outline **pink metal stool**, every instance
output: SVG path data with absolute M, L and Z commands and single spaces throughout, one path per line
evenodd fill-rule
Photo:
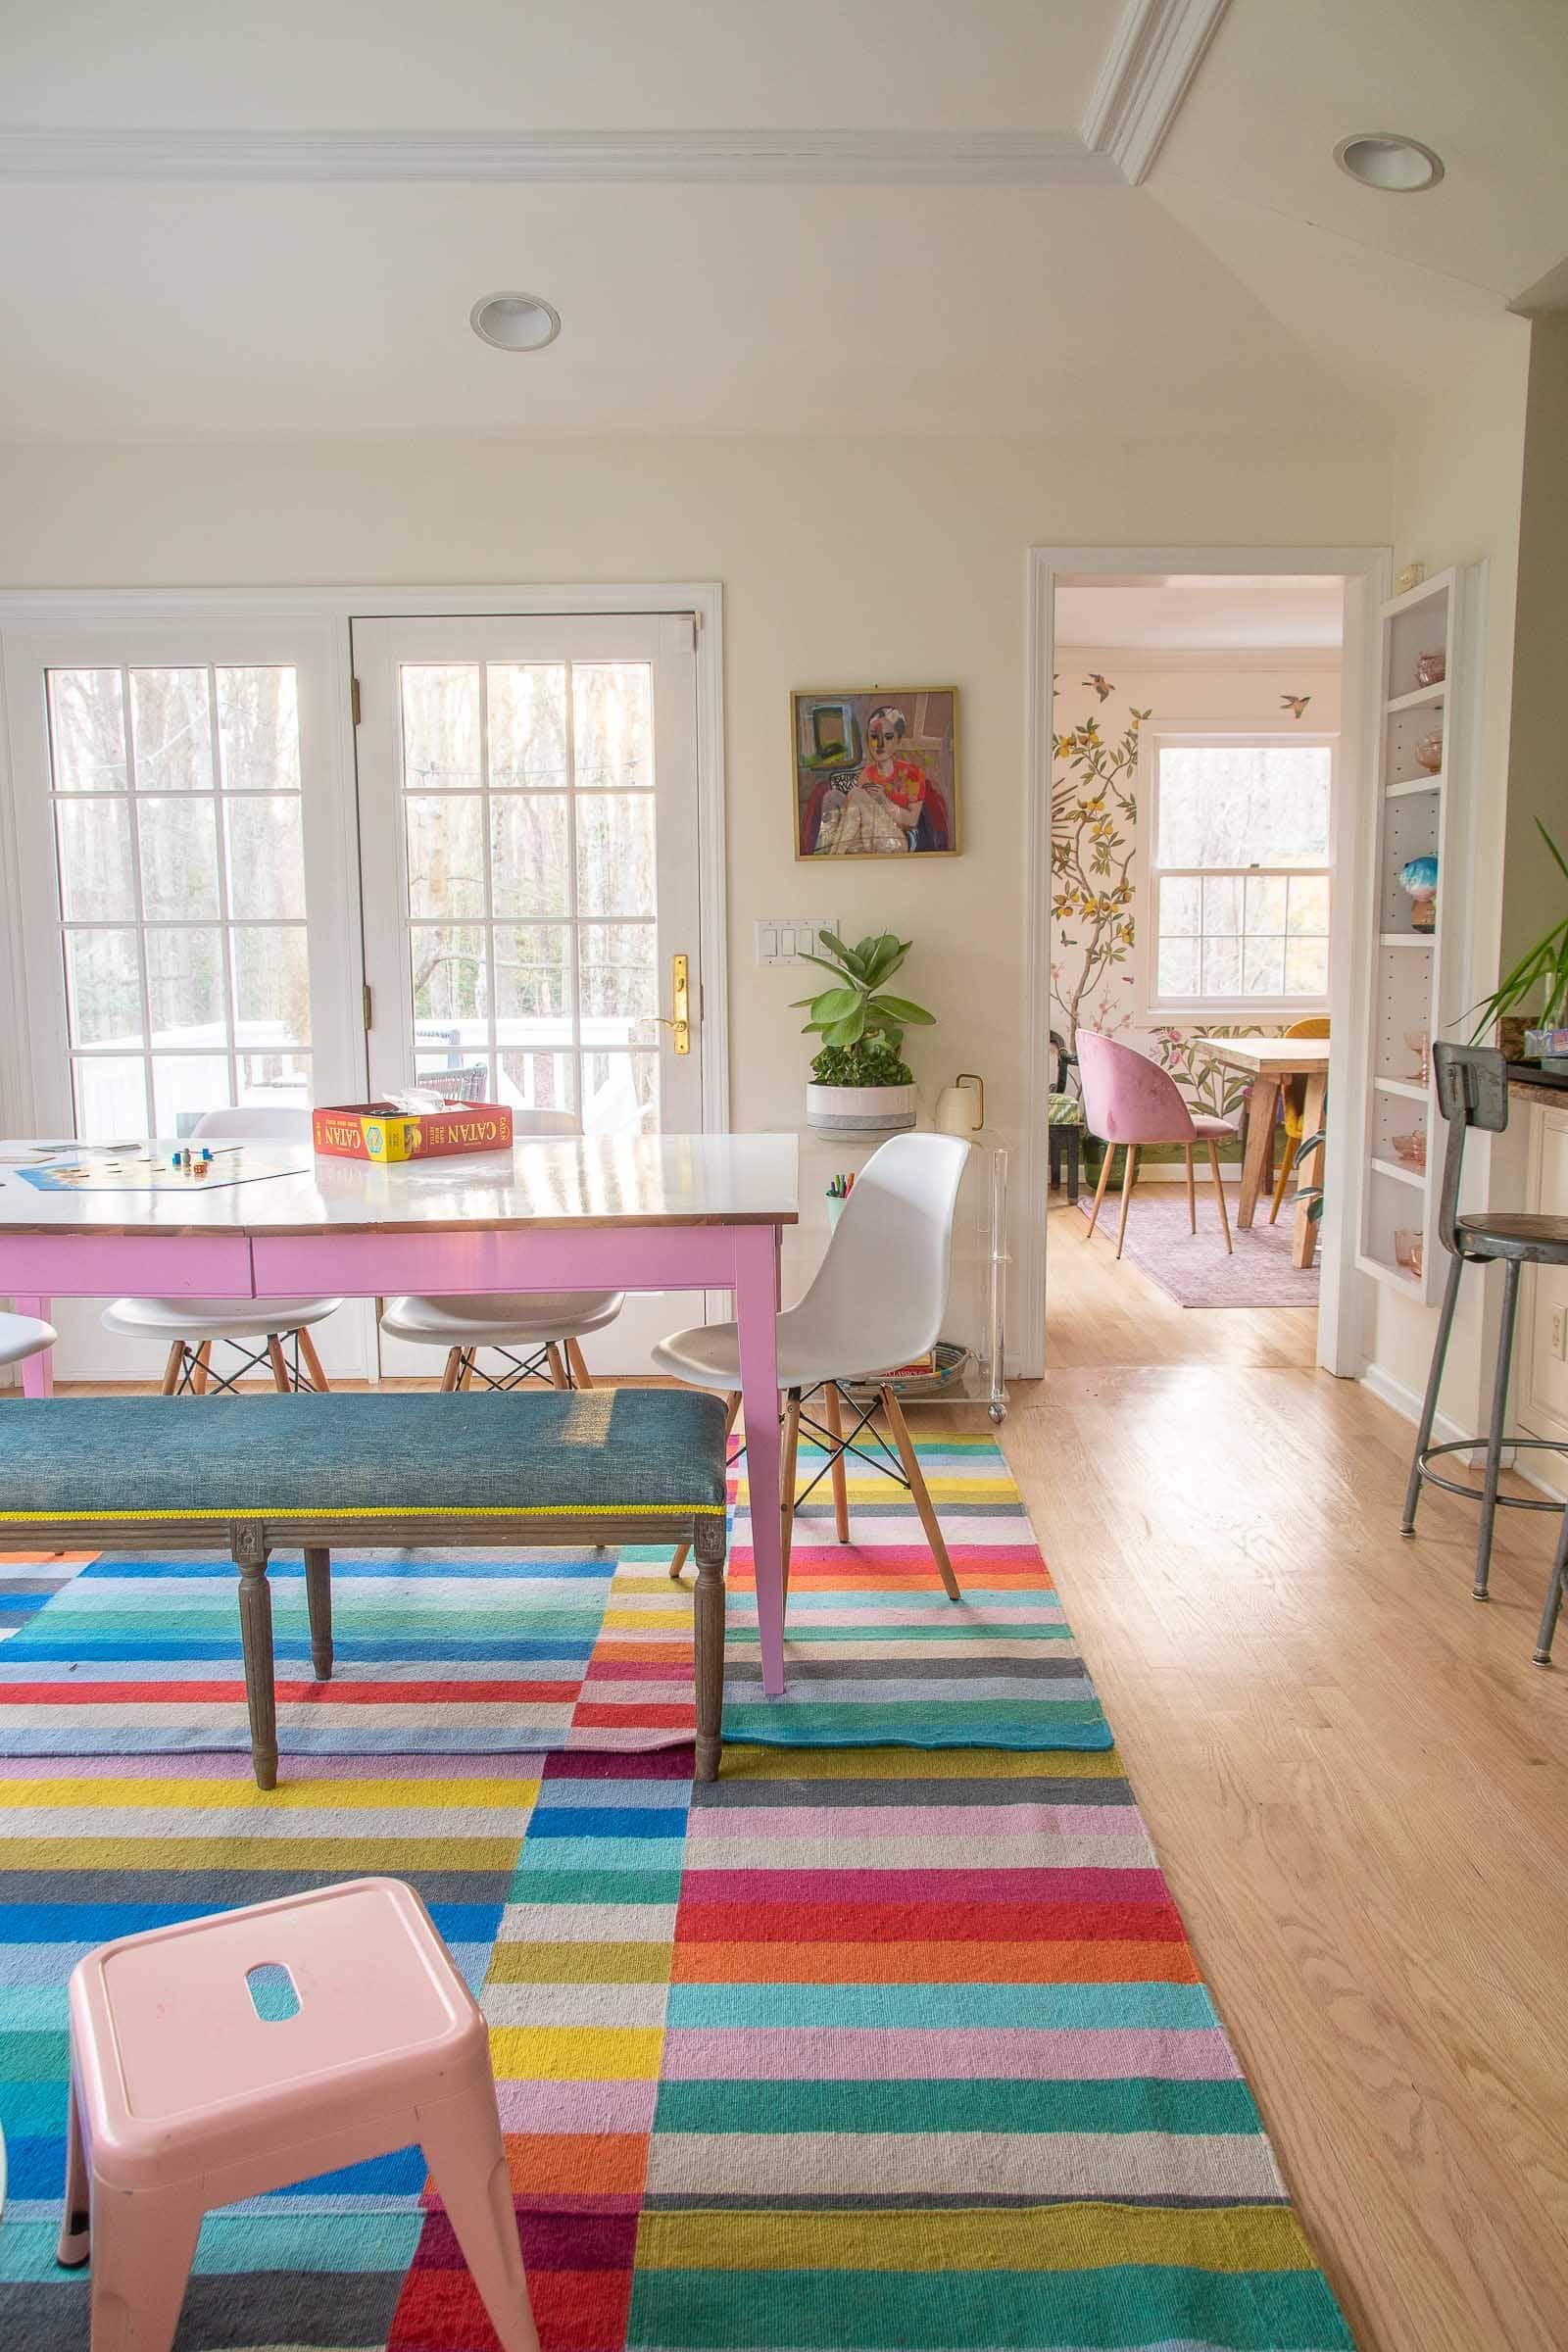
M 394 1879 L 366 1879 L 124 1938 L 86 1956 L 72 1974 L 70 1992 L 72 2081 L 66 2211 L 57 2259 L 72 2267 L 91 2255 L 91 2352 L 170 2352 L 205 2211 L 415 2143 L 420 2144 L 504 2352 L 537 2352 L 501 2134 L 485 2023 L 416 1892 Z

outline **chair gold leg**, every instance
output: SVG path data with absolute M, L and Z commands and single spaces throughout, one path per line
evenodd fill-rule
M 185 1348 L 182 1340 L 175 1340 L 171 1347 L 162 1383 L 161 1394 L 166 1396 L 173 1395 L 176 1389 L 183 1365 Z
M 564 1363 L 558 1344 L 550 1343 L 547 1348 L 547 1354 L 552 1381 L 557 1390 L 564 1390 L 568 1386 Z
M 1192 1145 L 1189 1141 L 1184 1146 L 1184 1155 L 1187 1203 L 1189 1211 L 1190 1233 L 1197 1235 L 1195 1182 Z
M 782 1594 L 787 1606 L 795 1501 L 795 1493 L 801 1402 L 799 1390 L 790 1390 L 787 1400 L 780 1466 L 781 1557 Z
M 464 1357 L 462 1348 L 454 1347 L 448 1353 L 440 1386 L 442 1394 L 454 1392 L 458 1387 L 463 1368 Z
M 313 1339 L 309 1331 L 302 1328 L 296 1334 L 297 1344 L 314 1390 L 318 1393 L 328 1393 L 329 1385 Z
M 1269 1221 L 1271 1227 L 1276 1222 L 1285 1199 L 1289 1180 L 1297 1155 L 1299 1139 L 1287 1134 L 1272 1200 Z
M 892 1433 L 929 1544 L 949 1598 L 956 1602 L 962 1597 L 953 1569 L 937 1515 L 931 1500 L 922 1470 L 898 1399 L 891 1387 L 884 1386 L 881 1392 L 882 1407 Z
M 823 1391 L 826 1425 L 838 1449 L 831 1470 L 837 1540 L 842 1544 L 850 1542 L 850 1528 L 845 1458 L 842 1449 L 843 1432 L 840 1394 L 836 1382 L 828 1380 Z
M 204 1342 L 197 1350 L 192 1385 L 195 1394 L 204 1396 L 209 1392 L 211 1364 L 212 1342 Z
M 1131 1197 L 1136 1184 L 1139 1146 L 1130 1144 L 1125 1147 L 1125 1156 L 1116 1249 L 1117 1260 L 1121 1257 Z
M 281 1394 L 288 1394 L 290 1390 L 289 1376 L 280 1337 L 276 1333 L 268 1335 L 267 1349 L 276 1391 Z
M 1106 1143 L 1103 1148 L 1102 1166 L 1095 1195 L 1092 1210 L 1085 1237 L 1086 1241 L 1093 1237 L 1102 1201 L 1107 1188 L 1114 1149 L 1113 1145 Z
M 739 1391 L 729 1394 L 727 1400 L 724 1433 L 726 1447 L 739 1414 L 742 1400 Z M 677 1548 L 672 1558 L 668 1573 L 672 1580 L 678 1580 L 691 1550 L 691 1544 L 682 1544 Z
M 575 1386 L 581 1391 L 591 1391 L 595 1385 L 582 1354 L 579 1342 L 575 1337 L 565 1343 L 566 1357 Z
M 1227 1254 L 1234 1254 L 1216 1142 L 1211 1139 L 1206 1143 Z

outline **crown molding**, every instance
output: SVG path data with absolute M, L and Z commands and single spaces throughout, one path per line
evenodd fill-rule
M 1122 185 L 1122 170 L 1113 156 L 1062 131 L 881 131 L 869 139 L 863 129 L 831 129 L 416 131 L 200 129 L 96 129 L 12 127 L 0 129 L 0 179 L 50 181 L 595 183 L 1036 186 L 1054 184 Z
M 1075 668 L 1085 672 L 1093 668 L 1109 677 L 1119 668 L 1135 674 L 1152 670 L 1201 673 L 1242 673 L 1337 674 L 1344 665 L 1340 649 L 1329 647 L 1252 647 L 1230 649 L 1207 647 L 1150 647 L 1072 645 L 1061 644 L 1055 649 L 1058 678 Z
M 1084 119 L 1082 133 L 1086 148 L 1113 159 L 1126 184 L 1139 186 L 1150 172 L 1205 50 L 1225 11 L 1227 0 L 1130 0 L 1108 50 Z

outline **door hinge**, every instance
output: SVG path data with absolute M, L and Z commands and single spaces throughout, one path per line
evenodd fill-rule
M 362 718 L 361 681 L 355 675 L 351 679 L 351 699 L 352 722 L 357 727 L 361 724 Z
M 363 986 L 362 995 L 363 1025 L 366 1032 L 369 1033 L 373 1026 L 372 1011 L 373 1004 L 371 987 L 368 983 Z

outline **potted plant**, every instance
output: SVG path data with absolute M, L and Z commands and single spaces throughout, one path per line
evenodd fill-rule
M 912 944 L 888 933 L 866 936 L 852 949 L 830 931 L 818 934 L 826 955 L 807 958 L 831 974 L 835 985 L 796 1004 L 810 1011 L 803 1032 L 823 1038 L 811 1064 L 811 1079 L 807 1088 L 807 1117 L 811 1127 L 830 1132 L 886 1134 L 913 1127 L 915 1120 L 914 1078 L 901 1055 L 906 1025 L 931 1025 L 935 1016 L 911 1001 L 884 993 L 884 984 L 900 968 Z
M 1526 954 L 1479 1007 L 1472 1044 L 1493 1024 L 1526 1009 L 1539 991 L 1541 1001 L 1533 1021 L 1524 1031 L 1523 1058 L 1539 1059 L 1546 1069 L 1568 1075 L 1568 916 L 1566 912 Z M 1568 863 L 1549 832 L 1538 817 L 1537 827 L 1564 880 L 1568 882 Z

